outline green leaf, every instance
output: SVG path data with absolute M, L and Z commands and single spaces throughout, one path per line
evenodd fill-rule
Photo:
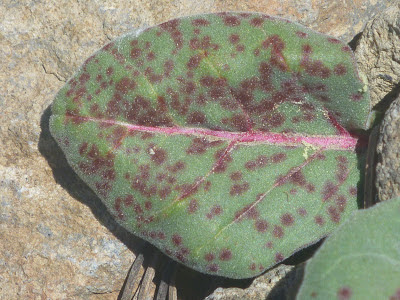
M 152 243 L 169 256 L 199 271 L 235 278 L 243 278 L 255 276 L 309 244 L 327 235 L 357 207 L 357 189 L 363 164 L 362 152 L 366 145 L 360 132 L 366 128 L 370 99 L 358 75 L 350 48 L 341 42 L 288 21 L 256 13 L 219 13 L 176 19 L 142 31 L 126 35 L 107 45 L 87 60 L 74 77 L 61 89 L 53 103 L 50 128 L 72 167 L 99 196 L 120 224 L 130 231 Z
M 333 233 L 324 243 L 306 267 L 304 280 L 299 292 L 297 299 L 399 299 L 400 293 L 400 197 L 380 203 L 369 209 L 358 211 Z

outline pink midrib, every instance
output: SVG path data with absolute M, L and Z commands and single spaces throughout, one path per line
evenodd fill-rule
M 202 137 L 211 137 L 231 141 L 236 141 L 242 143 L 255 143 L 276 145 L 289 146 L 311 146 L 328 149 L 337 150 L 345 150 L 354 151 L 359 143 L 360 138 L 343 131 L 338 135 L 321 136 L 315 135 L 300 135 L 285 133 L 261 132 L 254 131 L 242 132 L 219 131 L 201 128 L 185 127 L 156 127 L 136 125 L 123 122 L 119 122 L 114 120 L 107 120 L 90 117 L 77 116 L 69 115 L 68 118 L 76 118 L 82 121 L 91 121 L 105 124 L 122 126 L 131 131 L 137 131 L 162 134 L 167 135 L 184 135 Z

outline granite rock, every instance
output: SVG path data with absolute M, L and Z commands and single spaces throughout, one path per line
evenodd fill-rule
M 249 287 L 243 289 L 237 288 L 217 288 L 212 294 L 205 298 L 205 300 L 222 300 L 227 299 L 231 300 L 252 299 L 288 299 L 286 300 L 293 299 L 293 292 L 297 292 L 295 288 L 301 281 L 303 273 L 303 269 L 282 264 L 254 279 L 254 280 Z
M 380 131 L 377 148 L 378 161 L 376 167 L 376 181 L 378 197 L 380 201 L 388 200 L 389 199 L 400 196 L 400 119 L 400 96 L 394 101 L 392 102 L 389 108 L 386 112 L 384 119 L 380 127 Z
M 142 245 L 141 241 L 130 235 L 115 223 L 96 197 L 77 177 L 69 167 L 63 155 L 48 132 L 49 107 L 56 93 L 84 60 L 92 53 L 110 40 L 134 28 L 152 25 L 183 15 L 225 10 L 252 10 L 286 17 L 348 41 L 361 30 L 373 13 L 387 7 L 389 0 L 326 1 L 320 0 L 299 1 L 295 0 L 254 1 L 184 0 L 121 1 L 11 0 L 3 0 L 0 4 L 0 238 L 0 299 L 116 299 L 131 264 Z M 254 299 L 262 294 L 255 293 Z
M 371 103 L 378 112 L 378 116 L 386 111 L 382 122 L 379 127 L 379 133 L 377 136 L 375 179 L 376 183 L 377 199 L 379 201 L 387 200 L 393 197 L 400 196 L 400 103 L 399 93 L 400 91 L 399 85 L 400 77 L 400 4 L 396 3 L 378 14 L 370 21 L 367 24 L 361 36 L 356 49 L 356 56 L 359 62 L 359 66 L 368 79 L 371 93 Z
M 382 99 L 386 100 L 386 103 L 382 103 L 384 106 L 393 99 L 393 92 L 397 87 L 400 77 L 400 2 L 390 6 L 378 14 L 366 24 L 365 28 L 359 40 L 355 53 L 359 63 L 359 69 L 365 74 L 368 79 L 371 97 L 371 104 L 374 106 L 381 102 Z

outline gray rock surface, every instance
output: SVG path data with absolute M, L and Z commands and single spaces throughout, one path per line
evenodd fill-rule
M 387 7 L 389 0 L 341 1 L 312 0 L 308 1 L 289 0 L 285 1 L 230 1 L 208 0 L 201 1 L 183 0 L 88 1 L 47 0 L 2 0 L 0 6 L 0 216 L 0 299 L 116 299 L 129 268 L 142 243 L 127 233 L 114 222 L 95 196 L 72 172 L 48 131 L 49 107 L 57 91 L 90 54 L 112 39 L 133 28 L 156 24 L 174 17 L 204 12 L 227 10 L 254 10 L 286 17 L 348 41 L 361 30 L 373 13 Z M 252 287 L 254 293 L 249 291 L 240 295 L 254 295 L 253 299 L 266 294 L 272 286 L 260 282 L 261 278 Z M 222 290 L 218 290 L 220 299 L 229 299 L 230 291 L 224 296 Z
M 374 107 L 397 87 L 400 80 L 400 3 L 397 1 L 394 5 L 390 6 L 378 14 L 371 20 L 367 24 L 358 43 L 355 53 L 359 63 L 359 69 L 365 74 L 368 79 L 371 97 L 371 103 Z
M 400 91 L 399 83 L 400 81 L 400 3 L 396 3 L 375 16 L 372 20 L 368 22 L 364 31 L 359 41 L 356 51 L 356 56 L 359 61 L 360 68 L 368 78 L 371 94 L 371 102 L 379 111 L 384 112 L 391 102 L 390 108 L 386 111 L 383 121 L 380 126 L 379 131 L 376 150 L 377 157 L 376 168 L 376 185 L 378 200 L 380 201 L 387 200 L 396 196 L 400 196 L 400 100 L 398 96 Z
M 376 168 L 376 180 L 378 196 L 380 201 L 388 200 L 389 199 L 400 196 L 400 97 L 398 97 L 390 106 L 385 115 L 385 117 L 380 127 L 380 131 L 377 148 L 378 160 Z
M 209 296 L 204 299 L 207 300 L 222 300 L 227 299 L 231 300 L 254 299 L 263 299 L 272 300 L 276 299 L 285 300 L 289 300 L 294 299 L 295 294 L 303 276 L 303 265 L 295 267 L 281 264 L 277 267 L 256 278 L 249 287 L 243 289 L 237 288 L 218 288 Z

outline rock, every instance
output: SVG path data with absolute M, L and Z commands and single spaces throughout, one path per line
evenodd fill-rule
M 359 62 L 359 67 L 368 78 L 371 95 L 371 101 L 379 113 L 383 113 L 391 103 L 390 107 L 386 112 L 383 121 L 380 126 L 376 150 L 377 157 L 376 170 L 376 185 L 378 200 L 380 201 L 387 200 L 396 196 L 400 196 L 400 121 L 400 99 L 398 98 L 399 90 L 398 83 L 400 80 L 400 4 L 395 4 L 375 16 L 375 18 L 368 22 L 356 49 L 356 56 Z
M 294 288 L 288 285 L 295 283 L 295 284 L 299 283 L 298 277 L 302 278 L 302 269 L 282 264 L 271 270 L 256 278 L 249 287 L 244 289 L 236 288 L 217 288 L 212 294 L 205 298 L 205 300 L 220 300 L 227 299 L 231 300 L 252 299 L 293 299 L 293 297 L 289 297 Z
M 365 74 L 368 79 L 371 98 L 371 104 L 375 107 L 383 98 L 387 102 L 394 99 L 391 94 L 400 80 L 400 4 L 397 3 L 381 12 L 368 22 L 359 40 L 355 53 L 359 63 L 359 69 Z
M 181 1 L 117 1 L 17 0 L 2 0 L 0 6 L 0 107 L 1 115 L 0 138 L 0 299 L 28 299 L 32 298 L 59 299 L 116 299 L 129 268 L 142 243 L 130 235 L 115 223 L 96 197 L 76 176 L 67 164 L 63 155 L 48 132 L 49 107 L 57 91 L 90 54 L 110 40 L 134 28 L 156 24 L 174 17 L 196 13 L 226 10 L 254 10 L 286 17 L 348 41 L 362 29 L 363 25 L 373 13 L 386 7 L 390 0 L 342 1 L 331 1 L 313 0 L 300 3 L 296 0 L 282 1 L 221 1 L 216 0 L 194 1 L 185 0 Z
M 376 181 L 378 197 L 380 201 L 388 200 L 389 199 L 400 196 L 400 119 L 400 97 L 398 97 L 390 106 L 386 113 L 383 121 L 380 127 L 380 131 L 377 148 L 378 160 L 376 167 Z

